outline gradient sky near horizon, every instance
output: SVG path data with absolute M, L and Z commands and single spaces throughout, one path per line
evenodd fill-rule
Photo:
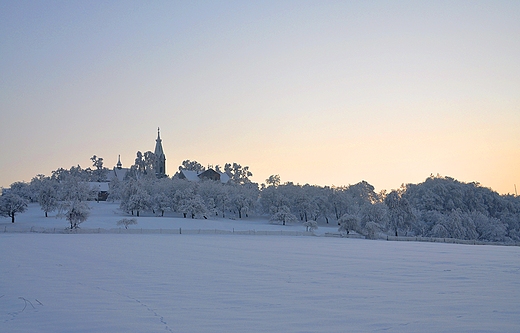
M 168 172 L 172 176 L 184 159 L 196 160 L 206 166 L 234 162 L 249 166 L 255 181 L 261 183 L 271 174 L 280 174 L 282 182 L 342 186 L 366 180 L 378 190 L 398 188 L 402 183 L 420 183 L 433 173 L 468 182 L 476 181 L 505 195 L 520 187 L 520 1 L 0 1 L 0 186 L 7 187 L 15 181 L 29 181 L 37 174 L 50 175 L 52 170 L 79 165 L 89 168 L 91 155 L 103 156 L 106 167 L 114 167 L 120 154 L 124 167 L 132 165 L 137 151 L 153 150 L 158 126 L 161 130 Z

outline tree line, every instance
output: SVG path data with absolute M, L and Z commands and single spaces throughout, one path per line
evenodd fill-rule
M 202 172 L 207 169 L 197 161 L 184 160 L 173 177 L 157 178 L 153 171 L 154 157 L 148 153 L 142 154 L 138 152 L 136 160 L 124 180 L 112 179 L 109 184 L 109 200 L 119 202 L 121 210 L 131 215 L 139 216 L 144 211 L 160 216 L 168 211 L 177 213 L 186 218 L 244 218 L 252 214 L 267 216 L 272 223 L 287 224 L 300 223 L 310 231 L 321 225 L 335 225 L 341 233 L 359 233 L 368 238 L 376 238 L 382 235 L 437 237 L 503 242 L 520 240 L 520 198 L 513 195 L 502 195 L 477 183 L 464 183 L 448 177 L 430 175 L 424 182 L 417 184 L 407 184 L 389 192 L 383 191 L 376 193 L 374 187 L 364 180 L 352 185 L 336 187 L 295 184 L 291 182 L 281 183 L 279 175 L 272 175 L 261 184 L 250 181 L 253 172 L 237 163 L 226 163 L 223 168 L 216 166 L 211 168 L 230 177 L 227 183 L 211 180 L 189 181 L 179 177 L 182 170 Z M 105 181 L 109 170 L 103 167 L 102 158 L 92 156 L 93 168 L 83 169 L 79 166 L 53 171 L 50 177 L 39 175 L 33 178 L 30 183 L 16 182 L 0 198 L 0 214 L 11 217 L 13 222 L 16 214 L 24 211 L 28 202 L 38 202 L 45 214 L 56 210 L 70 222 L 71 228 L 75 228 L 88 217 L 87 201 L 96 199 L 96 194 L 86 183 L 90 181 Z

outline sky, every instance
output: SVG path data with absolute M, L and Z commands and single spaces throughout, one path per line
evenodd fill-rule
M 378 190 L 399 188 L 402 184 L 423 182 L 430 174 L 449 176 L 465 182 L 478 182 L 503 194 L 514 193 L 516 184 L 520 191 L 520 1 L 62 1 L 0 1 L 0 186 L 7 187 L 15 181 L 29 181 L 38 174 L 50 175 L 52 170 L 74 166 L 91 167 L 90 156 L 104 157 L 105 166 L 112 168 L 120 155 L 124 167 L 133 164 L 137 151 L 153 151 L 159 126 L 169 175 L 173 175 L 184 159 L 195 160 L 204 165 L 242 164 L 253 172 L 252 180 L 262 184 L 270 175 L 279 174 L 282 182 L 335 186 L 349 185 L 365 180 Z

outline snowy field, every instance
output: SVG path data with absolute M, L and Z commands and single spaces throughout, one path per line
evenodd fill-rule
M 279 224 L 271 224 L 266 218 L 258 217 L 253 217 L 241 219 L 220 218 L 200 219 L 182 218 L 180 214 L 166 212 L 164 217 L 156 216 L 150 212 L 142 212 L 140 217 L 132 216 L 120 211 L 118 203 L 104 202 L 92 202 L 89 219 L 79 226 L 85 230 L 93 230 L 101 228 L 106 230 L 124 228 L 116 225 L 121 218 L 136 218 L 138 224 L 129 226 L 129 229 L 148 230 L 171 229 L 212 230 L 216 229 L 226 231 L 238 230 L 243 231 L 249 230 L 272 231 L 292 231 L 305 232 L 305 227 L 300 223 L 283 226 Z M 49 217 L 45 218 L 38 204 L 34 203 L 29 205 L 28 211 L 16 216 L 16 222 L 12 224 L 10 218 L 0 216 L 0 231 L 29 231 L 32 227 L 36 230 L 40 228 L 62 230 L 71 226 L 65 219 L 56 217 L 56 212 L 49 213 Z M 338 226 L 334 223 L 320 225 L 316 233 L 320 235 L 327 232 L 338 233 Z
M 520 332 L 520 248 L 516 247 L 381 241 L 320 237 L 217 235 L 45 234 L 0 232 L 0 332 L 382 332 Z M 260 221 L 204 220 L 192 221 L 173 218 L 143 217 L 135 228 L 161 228 L 161 225 L 145 225 L 147 220 L 160 224 L 197 223 L 226 227 L 283 228 Z M 107 205 L 100 204 L 84 227 L 114 227 L 119 216 Z M 50 217 L 45 219 L 33 208 L 18 217 L 20 225 L 55 224 L 65 228 L 66 221 Z M 1 228 L 11 223 L 2 217 Z M 302 225 L 289 227 L 301 230 Z

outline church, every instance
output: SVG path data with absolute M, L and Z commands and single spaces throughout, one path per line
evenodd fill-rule
M 131 168 L 123 168 L 119 154 L 117 163 L 115 167 L 107 173 L 106 181 L 102 182 L 89 182 L 89 184 L 93 190 L 98 192 L 98 201 L 104 201 L 107 199 L 109 191 L 109 182 L 116 179 L 121 182 L 124 181 Z M 230 180 L 230 176 L 224 172 L 216 171 L 211 168 L 209 168 L 203 171 L 181 170 L 176 175 L 179 179 L 184 179 L 191 182 L 197 182 L 205 180 L 209 180 L 218 181 L 225 184 Z M 158 128 L 154 154 L 156 158 L 155 160 L 153 169 L 157 178 L 169 177 L 166 173 L 166 157 L 164 152 L 160 135 L 160 128 Z
M 160 128 L 158 128 L 156 141 L 154 153 L 156 157 L 154 168 L 155 172 L 157 178 L 162 178 L 167 177 L 166 170 L 166 159 L 162 145 L 162 140 L 160 137 Z M 119 154 L 118 161 L 115 167 L 111 170 L 107 176 L 107 180 L 110 181 L 116 178 L 120 181 L 123 181 L 130 170 L 130 168 L 123 168 Z
M 97 192 L 97 201 L 106 201 L 109 193 L 109 182 L 116 179 L 119 181 L 123 181 L 130 170 L 130 168 L 123 168 L 119 154 L 117 165 L 111 170 L 109 169 L 106 176 L 106 181 L 100 182 L 90 182 L 88 183 L 90 187 L 93 191 Z M 154 168 L 155 174 L 157 178 L 167 177 L 166 170 L 166 159 L 162 145 L 162 141 L 160 137 L 160 129 L 158 128 L 156 143 L 154 153 L 156 157 Z

